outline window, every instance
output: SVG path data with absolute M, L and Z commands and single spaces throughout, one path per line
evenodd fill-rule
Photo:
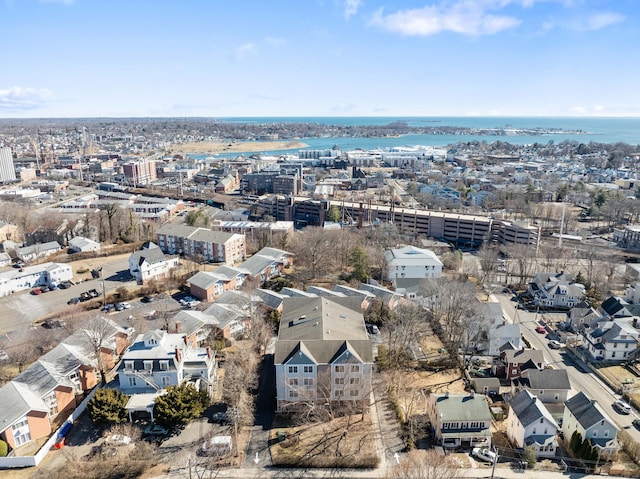
M 298 396 L 298 392 L 294 390 L 290 390 L 289 393 L 289 398 L 297 398 Z
M 308 374 L 309 373 L 313 373 L 313 367 L 311 366 L 304 366 L 303 371 L 303 372 Z
M 27 418 L 25 418 L 12 426 L 14 441 L 17 447 L 31 441 L 30 432 Z
M 292 386 L 298 386 L 298 379 L 289 379 L 289 385 Z
M 159 366 L 160 366 L 160 370 L 166 371 L 167 370 L 169 365 L 168 361 L 160 361 Z
M 335 384 L 339 385 L 343 385 L 344 383 L 344 378 L 335 378 Z
M 288 372 L 291 374 L 297 374 L 298 372 L 298 366 L 289 366 L 288 368 Z
M 144 361 L 144 370 L 147 371 L 151 371 L 153 367 L 153 361 Z
M 162 384 L 165 388 L 168 384 L 169 386 L 169 377 L 165 376 L 163 376 L 162 379 Z
M 353 384 L 359 384 L 359 382 L 360 378 L 349 378 L 349 384 L 355 385 Z
M 134 369 L 134 362 L 132 361 L 125 361 L 125 370 L 128 371 L 133 371 Z
M 313 384 L 313 379 L 309 378 L 304 378 L 304 385 L 307 386 L 312 386 Z
M 337 365 L 339 366 L 335 366 L 335 372 L 338 373 L 344 373 L 345 371 L 345 367 L 341 365 Z
M 350 397 L 358 397 L 359 391 L 357 390 L 350 390 L 349 393 Z
M 543 423 L 544 421 L 544 420 L 542 417 L 540 420 L 541 425 Z
M 360 370 L 360 366 L 358 365 L 351 365 L 350 368 L 350 372 L 353 373 L 358 373 Z
M 130 377 L 128 378 L 129 386 L 136 386 L 136 378 L 134 377 Z

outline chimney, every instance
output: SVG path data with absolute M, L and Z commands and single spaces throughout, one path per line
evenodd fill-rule
M 175 332 L 177 333 L 181 333 L 182 331 L 182 322 L 180 321 L 176 321 L 175 324 Z
M 189 343 L 188 337 L 187 335 L 183 335 L 183 340 L 185 345 L 188 345 Z
M 179 348 L 177 346 L 175 349 L 175 357 L 178 363 L 182 362 L 181 361 L 181 353 Z
M 211 349 L 208 345 L 206 348 L 207 357 L 210 358 L 212 357 Z

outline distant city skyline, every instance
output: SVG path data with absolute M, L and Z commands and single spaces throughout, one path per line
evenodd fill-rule
M 461 116 L 559 116 L 640 117 L 640 96 L 637 88 L 640 66 L 636 60 L 640 45 L 640 2 L 633 0 L 292 0 L 215 2 L 200 0 L 171 1 L 75 0 L 0 0 L 0 51 L 0 118 L 101 117 Z

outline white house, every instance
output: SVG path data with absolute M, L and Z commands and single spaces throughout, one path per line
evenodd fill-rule
M 618 451 L 620 446 L 616 438 L 619 430 L 613 421 L 602 409 L 595 400 L 590 399 L 585 393 L 579 392 L 570 399 L 565 402 L 565 406 L 562 425 L 562 431 L 566 441 L 569 441 L 574 432 L 578 432 L 583 439 L 589 439 L 593 445 L 597 447 L 602 454 L 613 454 Z
M 71 253 L 90 252 L 99 251 L 101 247 L 99 243 L 90 239 L 81 236 L 77 236 L 68 241 L 69 252 Z
M 621 361 L 626 361 L 638 348 L 639 331 L 632 324 L 632 318 L 620 318 L 618 319 L 609 321 L 605 320 L 595 321 L 584 327 L 583 334 L 584 338 L 583 347 L 594 360 Z
M 523 390 L 512 399 L 509 404 L 510 408 L 507 420 L 507 436 L 516 448 L 534 447 L 538 457 L 550 457 L 555 456 L 555 452 L 558 446 L 557 437 L 558 425 L 541 401 L 527 390 Z
M 38 286 L 58 284 L 64 281 L 72 279 L 73 275 L 71 266 L 67 264 L 49 263 L 43 263 L 43 264 L 12 270 L 0 273 L 0 297 L 9 295 L 15 292 Z
M 211 348 L 201 348 L 197 347 L 195 335 L 187 335 L 168 333 L 162 330 L 153 330 L 138 336 L 134 342 L 123 355 L 121 362 L 117 369 L 119 389 L 128 394 L 153 393 L 180 384 L 184 381 L 192 382 L 197 389 L 211 391 L 215 381 L 215 356 Z
M 16 253 L 19 258 L 24 261 L 30 261 L 35 260 L 39 258 L 48 256 L 57 252 L 61 250 L 61 245 L 56 241 L 50 242 L 23 247 L 17 249 Z
M 534 305 L 545 307 L 550 307 L 571 308 L 581 302 L 585 296 L 585 290 L 584 285 L 573 282 L 572 278 L 562 272 L 557 274 L 546 272 L 536 274 L 534 278 L 533 282 L 529 283 L 528 290 L 533 299 Z
M 179 266 L 179 258 L 176 256 L 165 256 L 158 246 L 153 243 L 149 242 L 144 245 L 142 249 L 133 253 L 129 259 L 129 272 L 136 280 L 139 283 L 145 284 L 152 279 L 157 281 L 168 277 L 172 269 Z
M 525 346 L 523 342 L 519 324 L 494 324 L 489 327 L 488 333 L 488 349 L 486 354 L 490 356 L 499 356 L 501 353 L 501 349 L 504 345 L 511 344 L 513 350 L 517 351 L 522 350 Z
M 442 271 L 442 263 L 432 251 L 411 246 L 404 247 L 385 251 L 385 258 L 388 268 L 387 280 L 392 281 L 402 278 L 407 279 L 416 279 L 437 278 L 441 277 Z

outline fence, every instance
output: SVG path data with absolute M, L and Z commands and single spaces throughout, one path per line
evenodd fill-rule
M 4 457 L 0 458 L 0 469 L 30 467 L 35 467 L 42 461 L 49 451 L 60 439 L 59 432 L 62 431 L 68 432 L 69 428 L 68 424 L 73 424 L 85 410 L 88 403 L 95 393 L 100 388 L 94 388 L 91 392 L 78 406 L 60 427 L 51 436 L 42 446 L 37 453 L 31 456 L 18 456 Z

